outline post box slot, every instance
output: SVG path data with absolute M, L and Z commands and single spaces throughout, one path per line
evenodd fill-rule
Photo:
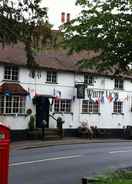
M 1 140 L 5 139 L 5 134 L 0 132 L 0 140 Z

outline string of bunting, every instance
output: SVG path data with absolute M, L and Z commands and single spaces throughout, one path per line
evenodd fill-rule
M 95 98 L 91 97 L 87 97 L 90 98 L 88 99 L 95 102 L 99 104 L 100 103 L 104 104 L 107 100 L 109 103 L 113 102 L 124 101 L 128 101 L 128 96 L 127 96 L 123 98 L 119 98 L 119 96 L 117 95 L 113 96 L 111 95 L 107 96 L 107 97 L 102 95 L 101 97 L 93 97 Z

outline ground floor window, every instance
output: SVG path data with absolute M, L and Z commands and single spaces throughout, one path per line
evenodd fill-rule
M 122 113 L 123 111 L 123 102 L 114 102 L 113 105 L 113 112 L 116 113 Z
M 71 100 L 67 99 L 60 99 L 58 100 L 59 99 L 55 100 L 54 105 L 54 112 L 62 112 L 67 113 L 71 112 Z
M 25 112 L 25 96 L 16 96 L 18 95 L 14 96 L 15 95 L 11 96 L 2 96 L 1 94 L 0 99 L 0 113 L 3 114 L 24 114 Z
M 100 107 L 99 103 L 92 101 L 87 100 L 83 100 L 82 103 L 82 113 L 99 113 L 99 105 Z

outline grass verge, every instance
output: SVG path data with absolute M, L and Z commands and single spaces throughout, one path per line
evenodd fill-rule
M 119 170 L 121 171 L 117 171 L 113 173 L 107 174 L 109 175 L 95 177 L 95 180 L 92 180 L 94 181 L 89 183 L 96 184 L 132 184 L 132 171 L 124 170 Z

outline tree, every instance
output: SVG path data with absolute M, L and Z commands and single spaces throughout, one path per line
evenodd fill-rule
M 111 69 L 114 66 L 116 66 L 116 72 L 114 73 L 118 73 L 121 71 L 127 71 L 132 61 L 132 6 L 132 1 L 126 0 L 78 0 L 75 5 L 80 5 L 82 8 L 80 15 L 69 23 L 65 24 L 63 28 L 65 33 L 65 45 L 70 48 L 70 52 L 79 52 L 82 50 L 93 50 L 96 52 L 96 56 L 90 60 L 84 59 L 78 63 L 83 67 L 95 67 L 99 70 L 103 70 L 107 68 Z
M 33 76 L 34 75 L 34 71 L 37 66 L 36 61 L 35 63 L 33 48 L 38 48 L 39 46 L 40 41 L 42 42 L 40 43 L 45 43 L 47 38 L 51 38 L 51 27 L 49 23 L 48 24 L 47 9 L 45 8 L 41 8 L 41 0 L 0 0 L 0 42 L 4 48 L 5 44 L 15 44 L 20 41 L 24 43 L 25 45 L 25 49 L 27 57 L 27 63 L 28 67 L 32 68 L 33 72 Z

